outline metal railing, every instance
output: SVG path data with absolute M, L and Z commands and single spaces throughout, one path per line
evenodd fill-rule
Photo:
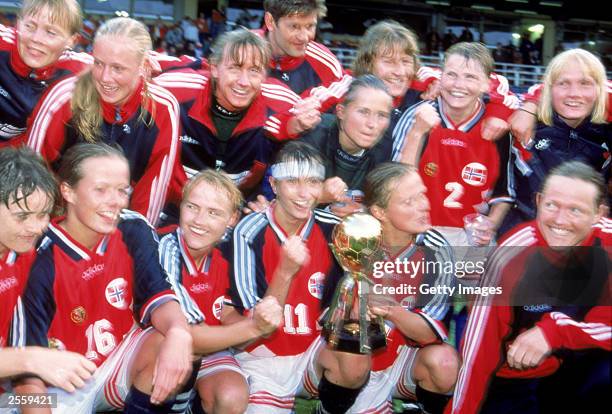
M 495 63 L 495 72 L 505 76 L 513 87 L 523 90 L 541 81 L 546 68 L 545 66 L 504 63 Z M 346 48 L 329 48 L 336 55 L 345 68 L 351 67 L 356 55 L 356 49 Z M 420 55 L 419 58 L 422 65 L 433 67 L 441 67 L 442 56 L 432 56 Z M 612 79 L 612 72 L 607 72 L 608 79 Z

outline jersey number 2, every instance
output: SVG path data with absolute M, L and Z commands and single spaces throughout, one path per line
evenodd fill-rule
M 447 182 L 444 189 L 451 192 L 445 199 L 443 203 L 444 207 L 451 208 L 461 208 L 463 207 L 462 203 L 458 201 L 464 193 L 464 188 L 460 183 L 456 182 Z

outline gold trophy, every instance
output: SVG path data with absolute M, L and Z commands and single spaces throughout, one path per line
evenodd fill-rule
M 383 319 L 379 317 L 373 320 L 368 319 L 367 306 L 367 294 L 372 283 L 368 276 L 375 259 L 380 257 L 380 250 L 382 234 L 382 229 L 378 220 L 366 213 L 355 213 L 344 218 L 333 230 L 331 248 L 337 260 L 345 272 L 336 289 L 323 329 L 324 336 L 330 346 L 335 350 L 353 353 L 366 354 L 386 346 L 386 338 Z

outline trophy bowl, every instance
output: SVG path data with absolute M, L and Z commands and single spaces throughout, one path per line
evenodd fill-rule
M 370 283 L 368 275 L 374 260 L 378 257 L 381 250 L 382 234 L 382 228 L 380 222 L 370 215 L 365 213 L 355 213 L 344 218 L 333 230 L 331 248 L 334 255 L 345 272 L 345 276 L 340 281 L 336 288 L 324 327 L 323 334 L 331 348 L 340 351 L 363 354 L 369 353 L 376 349 L 386 346 L 384 323 L 382 319 L 369 320 L 367 314 L 367 293 Z
M 370 215 L 365 213 L 355 213 L 346 217 L 338 224 L 335 227 L 332 234 L 332 243 L 334 255 L 344 270 L 348 272 L 365 274 L 369 269 L 373 256 L 380 250 L 382 235 L 382 228 L 380 222 Z

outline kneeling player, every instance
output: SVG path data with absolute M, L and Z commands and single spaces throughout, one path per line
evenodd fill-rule
M 243 195 L 227 174 L 212 170 L 205 170 L 191 178 L 184 188 L 180 214 L 180 227 L 160 240 L 160 259 L 167 272 L 188 322 L 193 324 L 194 350 L 195 354 L 209 354 L 203 358 L 198 374 L 196 386 L 205 412 L 210 414 L 229 413 L 245 413 L 249 395 L 246 376 L 241 370 L 232 353 L 227 350 L 215 351 L 253 339 L 273 331 L 280 322 L 282 311 L 275 298 L 267 297 L 256 306 L 254 317 L 226 326 L 219 326 L 220 314 L 230 283 L 229 263 L 224 254 L 226 250 L 222 241 L 225 231 L 237 222 Z
M 123 209 L 128 205 L 130 190 L 129 163 L 119 150 L 103 144 L 78 144 L 67 151 L 59 171 L 60 188 L 66 207 L 66 215 L 52 220 L 38 250 L 23 297 L 25 312 L 27 344 L 71 350 L 80 353 L 98 365 L 94 380 L 84 391 L 71 395 L 59 395 L 57 412 L 86 412 L 95 409 L 124 409 L 126 413 L 175 412 L 181 410 L 180 404 L 173 408 L 174 399 L 170 398 L 188 378 L 192 364 L 192 338 L 176 297 L 173 293 L 158 259 L 157 244 L 153 230 L 141 215 Z M 29 378 L 17 387 L 23 392 L 46 392 L 46 385 L 37 378 Z M 144 327 L 152 325 L 155 329 L 133 329 L 135 318 Z
M 320 314 L 323 286 L 339 269 L 328 247 L 332 229 L 339 220 L 333 215 L 314 209 L 321 194 L 325 173 L 321 158 L 314 148 L 302 142 L 290 142 L 279 152 L 276 162 L 272 167 L 271 184 L 277 198 L 264 212 L 251 214 L 241 221 L 234 230 L 233 257 L 232 301 L 238 310 L 225 307 L 222 318 L 224 322 L 240 318 L 238 311 L 250 310 L 265 295 L 273 295 L 284 307 L 284 326 L 269 337 L 250 345 L 244 352 L 239 353 L 235 356 L 250 378 L 250 397 L 247 413 L 287 413 L 292 411 L 296 394 L 309 397 L 318 395 L 322 403 L 321 412 L 344 413 L 350 408 L 369 374 L 370 357 L 333 351 L 326 347 L 321 337 L 317 320 Z
M 385 286 L 413 286 L 416 294 L 409 293 L 394 296 L 397 302 L 392 305 L 376 305 L 378 297 L 373 299 L 369 310 L 374 314 L 379 315 L 394 326 L 388 334 L 388 345 L 385 351 L 373 354 L 372 373 L 370 380 L 352 408 L 350 413 L 368 413 L 372 410 L 389 410 L 391 397 L 416 399 L 428 413 L 442 413 L 456 382 L 459 365 L 458 353 L 449 345 L 444 343 L 447 337 L 443 321 L 449 308 L 450 297 L 442 294 L 430 295 L 419 295 L 419 285 L 426 284 L 433 286 L 453 286 L 453 274 L 447 272 L 444 265 L 452 261 L 452 251 L 445 238 L 438 232 L 432 229 L 429 214 L 430 206 L 425 187 L 416 169 L 409 165 L 397 163 L 384 163 L 369 173 L 366 179 L 364 200 L 371 214 L 381 222 L 383 231 L 383 246 L 387 261 L 404 263 L 408 262 L 427 264 L 414 274 L 408 274 L 398 271 L 375 280 Z

